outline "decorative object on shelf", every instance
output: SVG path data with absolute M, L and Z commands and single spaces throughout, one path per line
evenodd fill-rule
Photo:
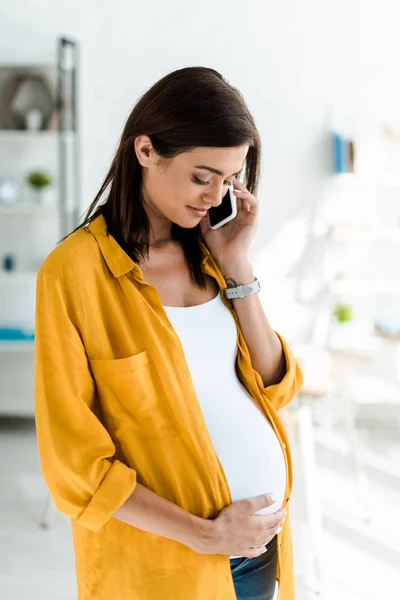
M 353 317 L 353 310 L 351 305 L 342 303 L 337 303 L 334 308 L 333 310 L 333 314 L 336 318 L 338 322 L 342 323 L 343 322 L 348 322 L 352 321 Z
M 22 187 L 18 180 L 12 177 L 8 177 L 6 178 L 0 179 L 0 204 L 12 205 L 16 203 L 20 196 L 22 191 Z
M 16 341 L 33 340 L 35 336 L 34 335 L 34 330 L 28 327 L 20 326 L 0 325 L 0 341 Z
M 51 123 L 55 106 L 54 95 L 50 87 L 50 82 L 44 73 L 37 69 L 21 68 L 16 68 L 11 70 L 3 87 L 0 99 L 0 114 L 3 124 L 6 129 L 20 130 L 25 130 L 29 113 L 33 110 L 39 110 L 42 116 L 41 128 L 49 129 L 51 125 L 54 129 L 55 122 Z M 37 125 L 38 119 L 35 115 L 35 124 Z
M 3 259 L 2 266 L 4 271 L 10 272 L 15 270 L 15 259 L 14 255 L 10 254 L 6 254 Z
M 25 121 L 26 129 L 30 131 L 38 131 L 42 129 L 43 119 L 43 115 L 40 109 L 33 108 L 28 110 L 25 114 Z
M 376 321 L 374 326 L 375 328 L 375 332 L 379 335 L 386 338 L 394 340 L 400 340 L 400 317 L 396 320 L 384 321 Z
M 333 133 L 334 151 L 334 161 L 335 173 L 339 174 L 342 173 L 354 173 L 355 169 L 355 141 L 347 139 L 342 135 L 338 133 Z
M 33 171 L 28 174 L 26 180 L 29 185 L 34 191 L 35 195 L 35 199 L 38 203 L 42 202 L 43 195 L 43 191 L 46 187 L 50 186 L 53 182 L 51 176 L 46 173 L 42 171 Z

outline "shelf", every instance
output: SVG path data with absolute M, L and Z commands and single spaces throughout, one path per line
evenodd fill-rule
M 65 138 L 73 138 L 74 136 L 75 132 L 71 131 L 67 131 L 60 133 L 59 130 L 41 130 L 37 131 L 23 130 L 12 130 L 0 129 L 0 142 L 29 141 L 47 140 L 51 140 L 55 141 L 59 139 L 60 135 Z
M 18 216 L 22 215 L 31 216 L 29 215 L 35 216 L 56 215 L 56 208 L 53 206 L 35 204 L 32 202 L 16 202 L 15 204 L 9 205 L 0 203 L 0 216 Z
M 37 271 L 0 271 L 0 285 L 7 284 L 12 284 L 31 283 L 36 280 L 37 275 Z
M 312 239 L 326 239 L 330 242 L 339 243 L 353 243 L 360 242 L 371 243 L 379 241 L 383 241 L 398 244 L 400 243 L 400 226 L 366 226 L 355 223 L 348 223 L 330 222 L 319 219 L 314 225 L 314 230 L 312 234 Z
M 6 130 L 2 129 L 4 130 L 0 130 L 0 141 L 13 141 L 22 139 L 27 140 L 34 140 L 36 141 L 40 139 L 56 139 L 58 131 L 54 130 L 31 131 L 19 130 Z
M 325 347 L 327 351 L 343 355 L 348 354 L 362 358 L 373 358 L 375 354 L 382 346 L 382 340 L 374 335 L 368 335 L 361 333 L 358 334 L 355 326 L 352 330 L 350 326 L 348 330 L 344 327 L 344 331 L 339 331 L 334 325 L 330 331 L 329 338 Z
M 0 352 L 33 352 L 35 344 L 34 340 L 8 341 L 10 340 L 0 340 Z
M 380 280 L 376 279 L 369 282 L 347 278 L 344 280 L 328 280 L 310 295 L 305 296 L 304 291 L 297 300 L 298 303 L 304 306 L 331 308 L 333 302 L 341 301 L 352 304 L 352 303 L 363 304 L 374 302 L 381 296 L 400 297 L 400 281 L 387 278 Z
M 17 202 L 14 204 L 2 204 L 0 201 L 0 216 L 7 216 L 34 215 L 41 216 L 50 215 L 55 216 L 59 210 L 56 206 L 47 204 L 35 204 L 32 202 Z M 68 208 L 64 212 L 68 214 L 74 214 L 74 208 Z
M 44 205 L 35 204 L 32 202 L 17 202 L 17 203 L 10 205 L 0 203 L 0 217 L 7 216 L 49 216 L 53 217 L 57 216 L 58 210 L 56 206 L 43 204 Z M 64 212 L 67 214 L 74 214 L 74 209 L 69 208 Z
M 341 185 L 369 186 L 388 187 L 400 187 L 400 176 L 391 175 L 374 177 L 353 173 L 342 173 L 338 174 L 333 174 L 333 181 Z
M 363 242 L 370 243 L 379 241 L 383 241 L 397 244 L 400 243 L 400 227 L 387 227 L 365 228 L 364 230 L 349 226 L 347 227 L 333 226 L 333 230 L 329 237 L 330 241 L 337 242 Z
M 332 280 L 327 283 L 327 290 L 334 295 L 342 295 L 356 297 L 375 296 L 381 294 L 396 295 L 400 295 L 400 281 L 387 277 L 386 278 L 377 276 L 379 277 L 372 277 L 368 280 L 363 278 L 349 277 Z

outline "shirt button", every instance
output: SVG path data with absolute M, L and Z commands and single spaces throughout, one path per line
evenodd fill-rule
M 184 373 L 183 374 L 184 379 L 187 379 L 187 375 L 188 374 Z

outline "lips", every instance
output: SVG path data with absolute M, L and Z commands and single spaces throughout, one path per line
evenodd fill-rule
M 208 210 L 209 209 L 198 209 L 194 207 L 190 206 L 187 207 L 192 210 L 195 214 L 201 217 L 203 217 L 207 214 Z

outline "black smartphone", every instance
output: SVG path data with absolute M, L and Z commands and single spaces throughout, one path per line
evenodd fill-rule
M 221 203 L 218 207 L 211 207 L 208 211 L 209 219 L 211 228 L 216 229 L 222 226 L 227 223 L 231 220 L 235 218 L 237 214 L 237 199 L 233 191 L 233 183 L 231 183 Z

